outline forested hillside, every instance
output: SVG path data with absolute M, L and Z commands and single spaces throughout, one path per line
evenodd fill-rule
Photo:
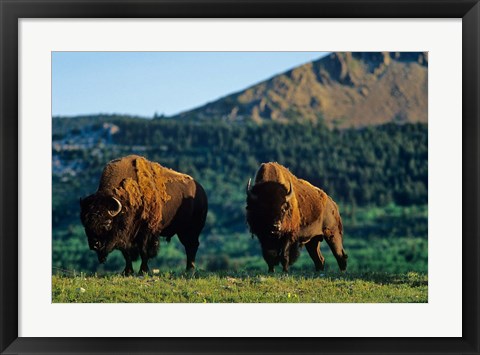
M 96 190 L 102 169 L 109 160 L 133 153 L 142 155 L 165 166 L 191 175 L 203 185 L 209 198 L 209 212 L 197 259 L 199 268 L 212 271 L 221 269 L 234 270 L 249 269 L 266 270 L 257 240 L 250 237 L 245 221 L 245 186 L 249 178 L 253 177 L 260 163 L 268 161 L 276 161 L 286 166 L 296 175 L 322 188 L 339 203 L 345 230 L 345 247 L 349 255 L 349 268 L 356 271 L 423 272 L 427 270 L 428 133 L 426 123 L 402 124 L 388 124 L 357 129 L 330 129 L 323 122 L 282 124 L 274 122 L 233 124 L 216 120 L 206 121 L 163 119 L 150 120 L 112 115 L 112 116 L 53 118 L 53 271 L 74 272 L 88 272 L 119 271 L 124 268 L 121 253 L 113 253 L 106 264 L 99 266 L 95 254 L 88 250 L 87 241 L 79 219 L 79 198 L 92 193 Z M 151 268 L 170 269 L 183 269 L 185 253 L 175 237 L 169 244 L 162 241 L 158 257 L 151 262 Z M 314 268 L 304 250 L 302 256 L 292 270 Z M 327 267 L 336 268 L 336 264 L 326 247 Z

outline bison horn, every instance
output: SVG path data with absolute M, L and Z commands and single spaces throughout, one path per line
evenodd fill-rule
M 286 201 L 289 201 L 293 196 L 293 189 L 291 181 L 289 183 L 289 190 L 286 196 Z
M 117 206 L 117 209 L 113 211 L 110 211 L 109 209 L 108 214 L 112 217 L 114 217 L 119 214 L 122 208 L 122 205 L 120 201 L 114 197 L 111 198 L 116 202 Z
M 255 199 L 256 197 L 256 195 L 252 193 L 251 188 L 251 177 L 248 181 L 246 189 L 246 192 L 249 198 Z

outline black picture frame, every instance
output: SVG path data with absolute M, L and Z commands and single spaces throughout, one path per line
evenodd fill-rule
M 145 353 L 179 354 L 202 353 L 261 354 L 280 353 L 353 353 L 408 354 L 412 353 L 479 354 L 479 255 L 478 214 L 479 192 L 478 188 L 479 170 L 479 120 L 480 6 L 477 0 L 336 0 L 229 0 L 102 0 L 98 1 L 80 0 L 0 0 L 1 37 L 0 48 L 1 83 L 0 107 L 1 111 L 0 124 L 0 256 L 0 352 L 7 354 L 40 353 L 44 354 Z M 462 254 L 463 281 L 462 304 L 462 338 L 223 338 L 183 338 L 18 338 L 18 141 L 18 20 L 23 18 L 144 18 L 377 18 L 462 18 L 462 74 L 463 104 L 462 179 L 463 187 Z

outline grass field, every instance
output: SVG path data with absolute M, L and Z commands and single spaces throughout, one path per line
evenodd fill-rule
M 260 303 L 420 303 L 428 302 L 428 284 L 427 275 L 412 272 L 404 274 L 370 273 L 344 273 L 330 272 L 326 274 L 298 272 L 287 275 L 278 273 L 272 276 L 267 274 L 246 272 L 226 273 L 198 272 L 193 275 L 184 273 L 166 272 L 157 275 L 140 277 L 123 277 L 118 275 L 102 276 L 87 276 L 83 275 L 69 276 L 56 275 L 52 277 L 52 302 L 57 303 Z

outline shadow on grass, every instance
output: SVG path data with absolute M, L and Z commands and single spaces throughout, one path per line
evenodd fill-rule
M 322 279 L 332 281 L 359 281 L 372 282 L 381 285 L 408 285 L 412 287 L 428 286 L 428 278 L 426 274 L 411 272 L 402 274 L 398 274 L 383 272 L 354 272 L 324 271 L 316 272 L 312 271 L 294 270 L 287 274 L 282 272 L 269 273 L 256 270 L 246 270 L 234 271 L 227 270 L 214 272 L 198 269 L 194 271 L 184 271 L 180 270 L 166 271 L 155 273 L 151 273 L 143 275 L 135 274 L 125 278 L 150 278 L 173 279 L 210 279 L 213 277 L 221 279 L 227 278 L 244 279 L 269 278 L 274 278 L 279 280 L 286 279 Z M 121 277 L 125 277 L 118 273 L 87 273 L 55 270 L 52 274 L 58 277 L 70 278 L 81 277 L 81 278 L 94 277 L 100 279 L 111 279 Z
M 428 286 L 428 279 L 426 274 L 411 272 L 400 274 L 395 274 L 383 272 L 344 272 L 334 271 L 320 272 L 295 270 L 287 274 L 280 272 L 272 273 L 256 271 L 239 271 L 233 272 L 223 271 L 214 273 L 210 272 L 202 271 L 197 272 L 190 277 L 197 278 L 208 278 L 214 275 L 220 278 L 226 278 L 230 277 L 237 278 L 248 278 L 271 277 L 281 280 L 291 278 L 316 279 L 323 279 L 333 281 L 359 281 L 372 282 L 381 285 L 408 285 L 412 287 Z
M 342 279 L 350 281 L 360 280 L 365 281 L 372 282 L 377 284 L 386 285 L 407 284 L 412 287 L 428 286 L 428 282 L 427 275 L 411 272 L 404 274 L 394 274 L 383 272 L 363 272 L 351 273 L 347 272 L 343 274 L 340 273 L 330 274 L 329 273 L 327 277 L 338 280 L 338 279 Z

